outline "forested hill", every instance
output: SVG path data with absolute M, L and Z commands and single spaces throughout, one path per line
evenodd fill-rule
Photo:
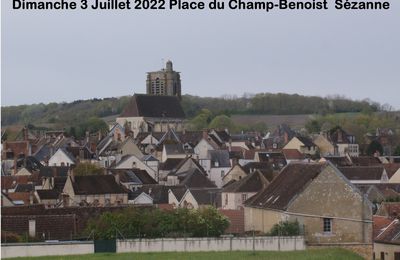
M 205 108 L 211 111 L 214 115 L 221 114 L 272 114 L 276 115 L 301 114 L 315 114 L 370 111 L 371 112 L 380 110 L 380 104 L 367 101 L 355 101 L 340 97 L 325 98 L 312 96 L 305 96 L 294 94 L 277 94 L 263 93 L 254 95 L 245 95 L 241 97 L 234 97 L 228 96 L 216 98 L 202 97 L 184 95 L 182 101 L 182 105 L 188 118 L 194 117 L 201 109 Z M 73 125 L 77 125 L 91 118 L 95 117 L 99 118 L 119 114 L 127 103 L 130 97 L 127 96 L 116 98 L 111 98 L 84 100 L 80 100 L 69 103 L 55 103 L 26 105 L 2 107 L 1 112 L 2 119 L 1 123 L 2 127 L 9 125 L 19 124 L 50 125 L 58 127 L 65 127 Z

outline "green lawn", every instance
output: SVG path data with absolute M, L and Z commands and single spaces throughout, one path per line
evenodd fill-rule
M 221 260 L 226 259 L 230 260 L 257 259 L 290 260 L 314 259 L 333 260 L 362 260 L 363 258 L 349 251 L 342 249 L 337 249 L 311 249 L 303 251 L 281 252 L 257 252 L 254 254 L 251 252 L 236 251 L 230 252 L 205 252 L 183 253 L 178 253 L 174 252 L 170 253 L 132 253 L 110 254 L 106 253 L 75 256 L 64 256 L 44 257 L 12 258 L 17 260 L 26 259 L 62 260 L 76 260 L 80 259 L 89 260 L 103 260 L 110 259 L 129 260 L 133 259 L 148 260 L 168 259 L 173 260 L 178 259 L 203 260 L 201 259 L 210 260 L 216 259 Z

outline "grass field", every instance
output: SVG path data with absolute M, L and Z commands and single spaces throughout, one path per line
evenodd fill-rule
M 28 259 L 61 260 L 76 260 L 80 259 L 89 260 L 104 260 L 108 259 L 129 260 L 133 259 L 148 260 L 157 260 L 162 259 L 171 260 L 176 259 L 205 260 L 211 260 L 216 259 L 221 260 L 228 259 L 226 260 L 258 259 L 289 260 L 301 260 L 306 259 L 315 260 L 319 259 L 328 260 L 362 260 L 363 258 L 352 252 L 342 249 L 337 249 L 313 249 L 302 251 L 280 252 L 257 252 L 253 254 L 252 252 L 206 252 L 184 253 L 127 253 L 115 254 L 103 253 L 87 255 L 73 256 L 36 257 L 22 258 L 12 258 L 17 260 Z

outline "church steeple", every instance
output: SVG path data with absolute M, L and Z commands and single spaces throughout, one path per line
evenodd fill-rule
M 180 73 L 173 70 L 173 65 L 172 61 L 168 60 L 165 67 L 159 71 L 152 72 L 148 72 L 146 84 L 147 94 L 152 95 L 158 95 L 177 96 L 181 99 L 181 86 Z

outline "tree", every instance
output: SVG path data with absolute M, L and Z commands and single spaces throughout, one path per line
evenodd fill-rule
M 367 155 L 373 155 L 377 152 L 379 152 L 379 155 L 382 155 L 383 153 L 383 148 L 381 144 L 376 140 L 374 140 L 368 145 L 367 150 Z
M 215 208 L 211 207 L 198 210 L 191 210 L 184 208 L 180 208 L 173 210 L 165 211 L 158 209 L 134 208 L 130 207 L 117 212 L 108 212 L 104 213 L 98 217 L 89 220 L 85 233 L 88 234 L 94 234 L 95 239 L 115 239 L 119 231 L 126 238 L 133 238 L 144 237 L 148 238 L 163 237 L 177 237 L 190 236 L 194 237 L 213 236 L 220 236 L 225 231 L 229 224 L 227 218 L 219 213 Z
M 400 156 L 400 145 L 398 145 L 395 149 L 394 154 L 392 155 L 396 156 Z
M 211 122 L 210 121 L 209 128 L 220 129 L 227 129 L 232 131 L 234 128 L 234 124 L 230 118 L 228 116 L 224 115 L 218 115 L 220 116 L 216 116 Z
M 212 118 L 212 113 L 207 109 L 202 109 L 199 114 L 190 121 L 191 128 L 194 130 L 201 130 L 207 128 Z
M 269 235 L 274 236 L 295 236 L 300 235 L 300 226 L 297 220 L 293 222 L 287 221 L 283 221 L 277 224 L 276 224 L 272 227 L 270 232 Z
M 80 162 L 82 163 L 78 163 L 76 167 L 73 170 L 75 176 L 98 175 L 102 175 L 104 174 L 104 170 L 100 167 L 90 163 L 86 162 Z

